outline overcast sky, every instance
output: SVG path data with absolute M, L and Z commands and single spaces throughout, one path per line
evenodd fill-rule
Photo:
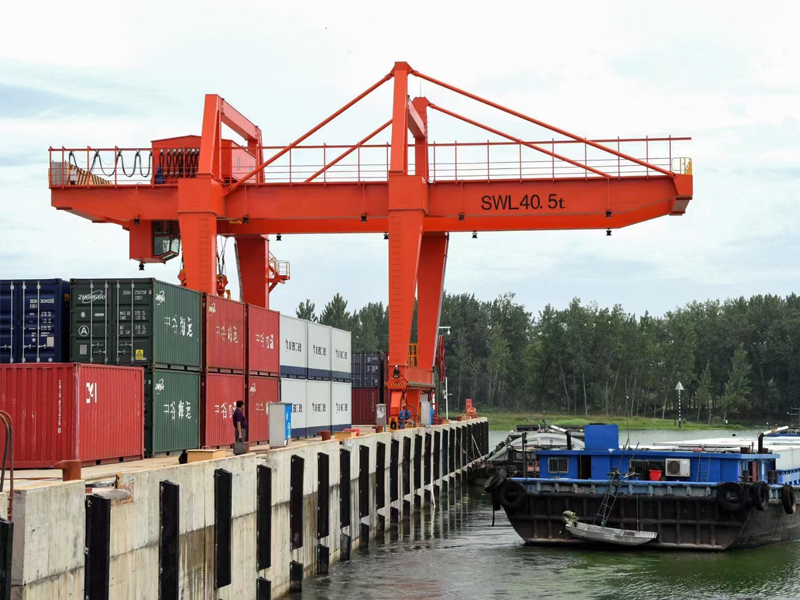
M 435 2 L 169 2 L 0 2 L 0 277 L 126 277 L 141 275 L 128 256 L 127 234 L 115 225 L 97 225 L 51 208 L 47 179 L 48 146 L 147 147 L 153 139 L 200 133 L 204 93 L 218 93 L 263 129 L 265 144 L 287 144 L 387 73 L 396 61 L 405 60 L 418 70 L 585 137 L 692 136 L 678 153 L 693 158 L 695 196 L 684 217 L 666 217 L 618 231 L 609 239 L 602 231 L 506 233 L 452 234 L 446 284 L 449 293 L 469 292 L 488 300 L 510 290 L 535 313 L 549 303 L 562 308 L 573 298 L 659 314 L 692 300 L 764 293 L 785 294 L 798 291 L 800 207 L 800 2 Z M 321 307 L 337 291 L 355 307 L 387 297 L 387 245 L 380 236 L 286 236 L 271 248 L 278 257 L 292 262 L 292 281 L 272 293 L 272 307 L 289 313 L 306 297 Z M 391 115 L 390 85 L 381 92 L 311 139 L 320 143 L 354 143 Z M 411 91 L 526 139 L 541 139 L 542 131 L 412 79 Z M 431 141 L 485 141 L 487 133 L 456 126 L 444 116 L 433 115 L 430 122 Z M 163 266 L 148 266 L 145 275 L 177 282 L 178 260 Z

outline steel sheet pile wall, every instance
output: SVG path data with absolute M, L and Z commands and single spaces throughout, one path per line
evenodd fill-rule
M 246 403 L 246 416 L 248 423 L 248 441 L 256 443 L 267 442 L 269 438 L 269 427 L 268 404 L 280 401 L 280 382 L 278 378 L 249 375 L 247 380 L 248 386 L 248 393 Z
M 386 374 L 386 359 L 385 354 L 377 352 L 361 352 L 352 354 L 352 416 L 354 424 L 375 424 L 376 414 L 376 405 L 383 402 L 385 380 Z
M 233 421 L 233 415 L 237 402 L 245 399 L 245 375 L 208 372 L 204 375 L 202 386 L 201 413 L 201 433 L 200 442 L 202 447 L 208 447 L 212 448 L 232 445 L 235 440 Z
M 50 468 L 62 460 L 80 460 L 86 464 L 123 459 L 137 459 L 143 456 L 143 408 L 144 398 L 143 369 L 66 363 L 9 365 L 0 366 L 0 408 L 10 413 L 14 427 L 15 466 L 19 468 Z M 0 428 L 0 448 L 5 442 L 5 432 Z
M 0 280 L 0 363 L 55 363 L 64 362 L 69 357 L 69 282 L 59 279 L 46 280 Z

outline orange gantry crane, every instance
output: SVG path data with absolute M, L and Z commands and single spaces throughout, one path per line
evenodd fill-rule
M 289 276 L 285 264 L 270 257 L 268 235 L 327 233 L 383 233 L 389 243 L 389 376 L 390 418 L 396 420 L 403 405 L 418 414 L 420 399 L 433 390 L 433 371 L 450 232 L 588 229 L 612 230 L 666 215 L 682 215 L 692 197 L 691 160 L 673 155 L 673 146 L 690 138 L 649 138 L 589 140 L 484 99 L 412 69 L 406 62 L 397 62 L 390 73 L 288 146 L 263 146 L 261 130 L 218 95 L 206 95 L 201 135 L 153 141 L 151 148 L 50 148 L 50 183 L 53 206 L 96 222 L 117 223 L 130 233 L 130 257 L 143 263 L 169 260 L 182 251 L 187 287 L 210 293 L 217 292 L 217 236 L 235 237 L 244 301 L 267 307 L 271 288 Z M 478 122 L 421 97 L 409 98 L 409 75 L 421 79 L 548 130 L 550 139 L 529 142 Z M 352 145 L 303 145 L 305 140 L 389 80 L 394 86 L 391 119 Z M 433 110 L 486 131 L 503 141 L 436 143 L 429 141 L 428 113 Z M 409 353 L 415 298 L 418 303 L 416 356 L 410 359 Z M 391 143 L 369 143 L 375 136 L 391 126 Z M 244 139 L 243 145 L 222 137 L 224 124 Z

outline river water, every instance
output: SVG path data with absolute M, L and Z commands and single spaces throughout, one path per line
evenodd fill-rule
M 304 581 L 303 600 L 365 599 L 419 600 L 436 598 L 526 600 L 541 598 L 562 600 L 749 599 L 800 599 L 800 543 L 723 553 L 705 553 L 559 549 L 524 546 L 501 510 L 492 528 L 492 509 L 487 497 L 474 490 L 456 489 L 453 503 L 417 513 L 410 523 L 405 524 L 394 540 L 388 532 L 384 540 L 372 540 L 369 549 L 354 552 L 351 561 L 332 565 L 329 575 Z M 672 431 L 644 432 L 631 432 L 631 443 L 695 437 L 746 436 L 748 432 L 697 432 L 683 436 Z M 493 432 L 492 443 L 504 436 L 499 432 Z

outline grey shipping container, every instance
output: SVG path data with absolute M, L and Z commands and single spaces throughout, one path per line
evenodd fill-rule
M 153 279 L 126 279 L 122 280 L 92 279 L 72 279 L 71 284 L 71 331 L 70 354 L 72 361 L 92 363 L 199 370 L 201 366 L 202 346 L 202 316 L 201 293 Z
M 150 456 L 171 453 L 179 453 L 184 450 L 198 448 L 200 443 L 200 372 L 195 372 L 160 369 L 154 370 L 147 369 L 145 373 L 145 455 Z
M 382 388 L 384 384 L 386 355 L 379 352 L 356 352 L 352 354 L 352 388 Z

